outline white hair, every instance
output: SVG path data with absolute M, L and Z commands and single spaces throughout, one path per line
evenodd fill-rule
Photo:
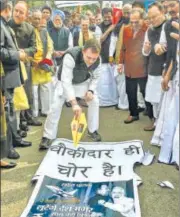
M 122 8 L 122 10 L 127 9 L 132 9 L 132 4 L 126 3 L 128 4 L 124 4 Z

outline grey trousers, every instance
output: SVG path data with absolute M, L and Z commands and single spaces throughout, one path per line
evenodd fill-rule
M 6 89 L 5 95 L 6 97 L 6 102 L 5 107 L 7 124 L 9 128 L 10 132 L 9 131 L 9 136 L 11 132 L 12 140 L 12 144 L 15 144 L 17 142 L 21 142 L 22 140 L 22 139 L 17 132 L 17 123 L 16 114 L 14 110 L 13 98 L 14 94 L 14 89 Z

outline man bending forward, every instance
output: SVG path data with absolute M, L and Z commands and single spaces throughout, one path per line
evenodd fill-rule
M 99 127 L 99 102 L 98 98 L 96 94 L 96 89 L 98 80 L 100 73 L 100 69 L 101 61 L 99 56 L 101 49 L 99 43 L 94 39 L 92 39 L 87 41 L 83 48 L 77 47 L 72 48 L 68 50 L 65 54 L 61 65 L 59 69 L 58 76 L 59 81 L 56 88 L 55 92 L 54 101 L 52 105 L 49 113 L 45 123 L 43 137 L 40 144 L 39 149 L 48 149 L 50 144 L 51 144 L 51 140 L 55 139 L 57 135 L 58 125 L 62 110 L 63 105 L 66 100 L 71 103 L 74 115 L 78 118 L 82 111 L 76 100 L 76 97 L 83 98 L 85 99 L 88 105 L 88 134 L 95 142 L 101 141 L 101 137 L 97 131 Z

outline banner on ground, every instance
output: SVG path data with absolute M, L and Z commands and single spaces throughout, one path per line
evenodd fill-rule
M 32 180 L 36 180 L 40 177 L 46 175 L 60 180 L 71 181 L 82 181 L 95 182 L 110 181 L 128 180 L 128 179 L 132 178 L 134 164 L 140 162 L 144 156 L 143 146 L 143 142 L 137 140 L 122 142 L 102 142 L 98 143 L 80 142 L 78 148 L 74 148 L 72 140 L 62 139 L 56 139 L 52 144 L 43 160 L 38 169 Z
M 40 166 L 35 175 L 33 180 L 38 180 L 28 204 L 21 217 L 141 217 L 138 194 L 136 181 L 134 177 L 134 173 L 133 168 L 135 163 L 140 162 L 144 156 L 143 145 L 143 141 L 138 141 L 99 143 L 85 143 L 81 142 L 77 149 L 75 148 L 72 141 L 64 139 L 56 139 L 52 144 Z

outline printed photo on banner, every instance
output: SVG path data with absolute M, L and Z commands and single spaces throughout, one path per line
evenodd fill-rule
M 58 217 L 124 217 L 141 217 L 140 211 L 138 195 L 137 190 L 137 185 L 135 184 L 133 179 L 125 181 L 105 182 L 89 183 L 91 182 L 74 182 L 64 181 L 46 176 L 40 178 L 31 197 L 31 198 L 26 208 L 21 217 Z

